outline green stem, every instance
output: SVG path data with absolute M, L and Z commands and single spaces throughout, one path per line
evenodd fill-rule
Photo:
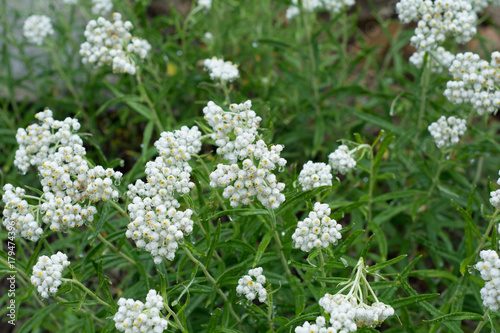
M 422 129 L 422 125 L 425 113 L 425 109 L 427 104 L 427 92 L 430 79 L 430 76 L 431 72 L 430 68 L 427 63 L 423 69 L 422 79 L 421 83 L 422 87 L 419 112 L 418 123 L 417 127 L 418 131 L 415 139 L 414 141 L 415 143 L 418 138 L 419 133 Z M 428 61 L 430 60 L 429 58 Z
M 486 240 L 490 233 L 495 223 L 495 220 L 498 215 L 499 213 L 500 215 L 500 209 L 497 209 L 491 218 L 486 231 L 483 235 L 478 246 L 475 251 L 473 255 L 472 261 L 475 260 L 476 257 L 479 253 L 483 247 L 486 241 Z
M 370 163 L 369 184 L 369 188 L 368 193 L 369 197 L 368 202 L 368 216 L 367 220 L 368 222 L 368 226 L 372 221 L 372 215 L 373 215 L 372 211 L 373 199 L 373 195 L 375 183 L 374 166 L 375 166 L 374 159 L 373 150 L 371 150 L 370 155 L 371 159 Z
M 288 265 L 288 262 L 284 255 L 283 248 L 278 232 L 276 226 L 276 217 L 273 210 L 269 209 L 269 214 L 271 218 L 270 220 L 271 224 L 271 228 L 274 232 L 274 238 L 278 246 L 278 250 L 281 261 L 287 275 L 291 277 L 292 275 L 291 271 Z
M 159 118 L 156 108 L 146 92 L 139 70 L 137 70 L 136 73 L 136 78 L 139 86 L 139 90 L 141 95 L 141 97 L 148 105 L 153 115 L 154 120 L 158 131 L 158 135 L 164 131 L 163 126 Z
M 325 266 L 325 262 L 322 249 L 319 249 L 320 267 L 321 274 L 323 278 L 326 278 Z M 320 283 L 322 288 L 321 293 L 323 295 L 326 290 L 326 285 L 325 281 L 321 281 Z
M 427 197 L 430 198 L 433 192 L 439 181 L 439 178 L 442 171 L 442 169 L 444 165 L 445 155 L 445 153 L 442 149 L 441 154 L 438 164 L 437 170 L 435 175 L 432 181 L 432 184 L 427 194 Z
M 268 294 L 268 298 L 267 307 L 268 305 L 267 317 L 270 329 L 271 329 L 273 333 L 275 330 L 275 326 L 273 320 L 273 316 L 274 312 L 273 305 L 272 294 Z
M 75 279 L 60 278 L 62 282 L 67 282 L 76 284 L 78 286 L 89 295 L 102 305 L 107 307 L 110 308 L 111 308 L 111 306 L 86 287 L 79 281 Z
M 480 333 L 482 329 L 486 323 L 488 319 L 488 313 L 485 313 L 484 317 L 483 315 L 483 320 L 480 322 L 479 323 L 475 330 L 474 329 L 474 333 Z
M 112 206 L 116 209 L 126 218 L 130 221 L 130 218 L 126 211 L 119 205 L 113 200 L 109 200 L 108 202 L 110 202 Z
M 175 313 L 169 306 L 167 301 L 165 299 L 164 304 L 164 305 L 169 315 L 173 317 L 175 322 L 178 327 L 178 329 L 182 331 L 183 332 L 188 332 L 183 326 Z
M 221 296 L 225 303 L 229 305 L 229 309 L 232 316 L 239 322 L 240 320 L 239 316 L 235 313 L 231 303 L 228 302 L 228 298 L 227 297 L 217 285 L 216 281 L 211 275 L 208 271 L 205 265 L 195 258 L 189 250 L 188 248 L 183 245 L 181 245 L 184 250 L 186 254 L 191 260 L 194 264 L 199 266 L 202 270 L 207 278 L 213 285 L 216 289 L 216 292 Z

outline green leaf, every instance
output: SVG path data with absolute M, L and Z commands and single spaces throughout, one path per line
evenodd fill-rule
M 380 254 L 382 261 L 383 261 L 387 260 L 388 250 L 387 240 L 384 232 L 380 226 L 374 223 L 369 223 L 368 226 L 370 228 L 374 231 L 375 235 L 375 240 L 376 238 L 379 248 Z
M 108 203 L 107 202 L 101 212 L 100 217 L 95 226 L 94 227 L 94 231 L 92 235 L 89 239 L 91 243 L 94 242 L 97 237 L 101 231 L 104 224 L 109 218 L 110 210 L 110 204 Z
M 144 117 L 149 121 L 154 121 L 153 115 L 150 109 L 144 105 L 129 99 L 124 100 L 131 108 Z
M 58 303 L 55 303 L 41 308 L 30 318 L 19 328 L 18 333 L 26 333 L 30 332 L 35 328 L 39 326 L 42 322 L 48 316 L 58 307 Z
M 397 257 L 381 263 L 371 266 L 367 268 L 367 271 L 372 272 L 372 273 L 382 269 L 389 266 L 393 265 L 405 258 L 408 255 L 404 254 L 406 255 L 401 255 Z
M 220 316 L 221 316 L 221 310 L 220 308 L 216 308 L 211 315 L 207 328 L 207 333 L 212 332 L 214 332 L 218 324 Z
M 317 317 L 317 313 L 316 315 L 312 314 L 305 314 L 300 316 L 296 316 L 283 326 L 282 326 L 275 332 L 278 333 L 284 331 L 289 327 L 297 325 L 302 324 L 306 321 L 311 321 L 316 319 Z
M 288 276 L 287 279 L 289 283 L 295 299 L 295 315 L 298 316 L 304 311 L 306 301 L 304 288 L 301 282 L 298 277 L 293 275 L 294 276 Z
M 150 143 L 152 136 L 153 131 L 155 124 L 154 120 L 150 120 L 146 126 L 143 135 L 142 146 L 142 150 L 141 157 L 146 160 L 146 157 Z
M 258 264 L 268 245 L 274 234 L 274 230 L 269 230 L 264 236 L 261 240 L 254 260 L 251 268 L 255 268 Z
M 320 193 L 327 190 L 331 191 L 333 188 L 338 186 L 338 183 L 336 183 L 332 186 L 324 186 L 305 191 L 301 191 L 297 193 L 290 198 L 286 198 L 286 200 L 276 211 L 277 216 L 288 209 L 295 207 Z
M 343 242 L 341 248 L 335 251 L 336 252 L 345 253 L 358 236 L 365 232 L 365 230 L 361 230 L 363 229 L 355 231 L 350 235 L 349 235 L 347 239 Z
M 231 215 L 242 216 L 248 216 L 265 215 L 269 215 L 269 211 L 264 209 L 233 209 L 231 210 L 227 210 L 219 212 L 212 216 L 207 219 L 210 220 L 215 220 L 223 216 Z
M 438 293 L 434 293 L 436 294 L 424 294 L 411 296 L 394 300 L 391 304 L 392 307 L 396 309 L 405 306 L 417 303 L 423 302 L 423 301 L 437 297 L 441 294 Z
M 465 312 L 457 312 L 448 314 L 429 320 L 425 320 L 425 322 L 436 322 L 453 321 L 472 320 L 479 321 L 483 320 L 483 315 L 477 313 Z
M 207 267 L 209 264 L 212 257 L 221 233 L 221 225 L 220 218 L 217 222 L 217 226 L 213 235 L 212 236 L 211 243 L 205 259 L 205 266 Z

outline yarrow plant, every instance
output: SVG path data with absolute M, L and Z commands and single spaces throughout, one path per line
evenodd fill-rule
M 115 12 L 113 15 L 113 22 L 107 20 L 103 17 L 100 17 L 96 20 L 91 20 L 87 25 L 84 33 L 86 40 L 80 47 L 80 54 L 82 57 L 82 62 L 97 67 L 112 65 L 113 73 L 125 73 L 133 75 L 136 73 L 136 60 L 143 60 L 151 49 L 151 45 L 146 40 L 131 36 L 130 30 L 133 28 L 132 22 L 128 21 L 123 22 L 121 14 Z
M 491 61 L 489 62 L 480 58 L 480 56 L 470 52 L 458 54 L 449 69 L 450 74 L 454 77 L 447 84 L 447 88 L 444 92 L 444 96 L 452 103 L 457 104 L 470 103 L 479 115 L 487 113 L 496 113 L 500 105 L 500 92 L 497 88 L 500 83 L 500 52 L 495 51 L 491 55 Z
M 209 72 L 210 78 L 214 81 L 231 82 L 239 77 L 239 71 L 237 65 L 236 65 L 229 61 L 225 61 L 219 58 L 214 57 L 212 58 L 203 60 L 204 69 Z
M 146 302 L 144 303 L 139 300 L 120 298 L 117 303 L 119 307 L 113 318 L 115 322 L 115 327 L 118 331 L 127 333 L 138 332 L 146 332 L 157 333 L 164 332 L 168 327 L 168 320 L 164 318 L 161 312 L 164 308 L 163 297 L 157 294 L 156 290 L 150 290 L 146 297 Z
M 14 163 L 22 173 L 26 173 L 31 166 L 37 167 L 40 176 L 43 193 L 39 198 L 25 195 L 25 191 L 8 184 L 4 187 L 6 192 L 3 197 L 3 201 L 7 204 L 4 210 L 5 219 L 4 224 L 13 221 L 22 237 L 35 241 L 41 236 L 38 218 L 36 220 L 31 211 L 36 211 L 36 216 L 41 216 L 41 221 L 49 225 L 52 231 L 68 232 L 72 228 L 79 227 L 88 222 L 92 222 L 97 211 L 94 204 L 100 201 L 117 200 L 119 195 L 117 190 L 112 187 L 113 183 L 121 181 L 122 173 L 109 168 L 105 169 L 101 166 L 91 167 L 85 157 L 86 153 L 83 143 L 77 132 L 81 127 L 77 119 L 67 118 L 63 121 L 54 120 L 50 108 L 35 114 L 41 125 L 33 124 L 24 129 L 19 129 L 16 136 L 19 146 L 16 152 Z M 29 205 L 27 201 L 22 199 L 29 198 L 38 200 L 37 205 Z
M 323 10 L 331 12 L 332 14 L 336 14 L 354 5 L 356 0 L 303 0 L 302 3 L 303 10 L 308 12 L 312 12 L 316 10 Z M 299 1 L 297 0 L 292 0 L 292 6 L 288 7 L 286 14 L 287 19 L 291 19 L 300 14 Z
M 341 145 L 333 152 L 328 156 L 329 160 L 329 164 L 330 164 L 334 172 L 337 173 L 345 174 L 347 173 L 356 167 L 356 162 L 350 153 L 352 153 L 346 145 Z
M 111 12 L 112 8 L 113 8 L 113 4 L 112 0 L 91 0 L 92 4 L 92 13 L 96 15 L 106 15 Z
M 31 278 L 31 282 L 36 288 L 41 297 L 46 298 L 57 293 L 59 287 L 62 283 L 61 279 L 63 270 L 70 265 L 67 255 L 59 251 L 50 257 L 44 255 L 38 258 L 36 265 L 34 266 Z
M 329 217 L 331 210 L 328 204 L 322 204 L 316 201 L 313 211 L 309 212 L 308 217 L 303 220 L 298 222 L 297 227 L 292 237 L 295 248 L 299 248 L 303 251 L 308 252 L 315 248 L 322 249 L 326 248 L 331 244 L 336 245 L 342 237 L 340 233 L 342 226 L 333 219 Z
M 434 51 L 429 52 L 423 51 L 417 51 L 409 58 L 409 62 L 417 68 L 422 68 L 424 64 L 424 59 L 426 54 L 429 54 L 427 61 L 427 65 L 433 73 L 440 73 L 449 68 L 456 57 L 450 52 L 445 50 L 445 47 L 440 46 Z
M 252 301 L 258 297 L 259 302 L 264 303 L 267 301 L 267 292 L 265 286 L 266 278 L 263 274 L 263 268 L 258 267 L 253 269 L 249 270 L 248 274 L 239 279 L 238 284 L 236 291 L 238 295 L 243 295 L 248 301 Z
M 173 132 L 163 132 L 160 138 L 155 144 L 159 156 L 153 161 L 149 161 L 146 165 L 147 183 L 139 180 L 133 185 L 129 185 L 128 195 L 132 202 L 128 206 L 131 221 L 128 225 L 126 236 L 134 240 L 138 248 L 143 248 L 151 254 L 157 264 L 161 263 L 163 258 L 172 261 L 180 242 L 193 231 L 193 222 L 191 218 L 193 211 L 189 209 L 182 211 L 177 210 L 180 205 L 175 198 L 176 193 L 183 195 L 188 193 L 194 187 L 194 183 L 190 181 L 190 174 L 192 170 L 188 162 L 193 154 L 197 154 L 201 148 L 201 143 L 200 139 L 201 133 L 196 126 L 192 128 L 184 127 Z
M 438 148 L 448 147 L 454 145 L 458 143 L 460 139 L 460 136 L 464 135 L 466 128 L 466 120 L 458 118 L 452 116 L 447 118 L 443 115 L 439 120 L 429 125 L 428 129 L 432 136 Z
M 317 187 L 324 186 L 331 186 L 333 177 L 331 171 L 331 166 L 324 163 L 315 163 L 309 160 L 303 167 L 299 175 L 298 180 L 304 190 L 309 190 Z
M 42 45 L 44 40 L 46 37 L 54 34 L 54 32 L 50 18 L 44 15 L 33 15 L 28 17 L 24 23 L 23 30 L 24 37 L 31 43 L 38 45 Z
M 472 9 L 472 5 L 466 0 L 446 0 L 440 1 L 416 0 L 402 0 L 395 6 L 402 23 L 408 23 L 414 21 L 419 21 L 415 30 L 415 34 L 411 39 L 411 44 L 417 48 L 417 51 L 431 51 L 437 48 L 439 44 L 444 42 L 448 36 L 453 36 L 456 42 L 462 44 L 470 41 L 477 31 L 475 24 L 477 17 L 475 13 Z
M 358 328 L 365 327 L 375 327 L 381 325 L 386 319 L 394 314 L 394 309 L 390 306 L 379 301 L 366 278 L 367 270 L 363 258 L 360 258 L 355 268 L 356 272 L 353 278 L 346 283 L 346 286 L 334 295 L 326 294 L 319 300 L 319 304 L 327 315 L 327 318 L 319 316 L 314 324 L 307 322 L 302 326 L 296 327 L 295 333 L 324 332 L 355 332 Z M 372 296 L 376 301 L 368 306 L 368 296 Z M 351 287 L 347 295 L 341 293 Z
M 232 207 L 236 207 L 240 204 L 249 205 L 255 195 L 266 209 L 277 209 L 286 197 L 281 193 L 286 185 L 277 181 L 276 175 L 272 173 L 275 169 L 282 170 L 286 164 L 286 160 L 280 156 L 283 146 L 279 145 L 268 146 L 262 139 L 258 140 L 258 128 L 261 120 L 251 108 L 251 101 L 240 104 L 231 104 L 230 111 L 225 111 L 213 102 L 209 102 L 203 110 L 205 118 L 214 131 L 211 136 L 218 148 L 217 153 L 233 164 L 229 165 L 219 163 L 217 169 L 210 174 L 210 187 L 224 187 L 223 197 L 229 199 Z
M 484 250 L 480 252 L 480 258 L 483 259 L 474 266 L 480 273 L 482 278 L 485 282 L 485 286 L 480 291 L 484 306 L 492 311 L 498 311 L 500 308 L 500 259 L 497 252 L 491 250 Z

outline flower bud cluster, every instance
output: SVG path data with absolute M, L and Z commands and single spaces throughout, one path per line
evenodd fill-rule
M 316 202 L 313 209 L 303 221 L 299 221 L 296 229 L 292 237 L 295 248 L 299 248 L 303 251 L 308 252 L 315 248 L 326 248 L 331 244 L 336 245 L 341 238 L 342 237 L 339 231 L 343 228 L 333 219 L 330 218 L 331 210 L 328 204 L 323 204 Z
M 355 0 L 302 0 L 302 4 L 303 10 L 308 12 L 312 12 L 316 10 L 325 10 L 330 12 L 333 14 L 337 14 L 355 4 Z M 288 20 L 289 20 L 300 14 L 299 1 L 297 0 L 292 0 L 292 5 L 287 9 L 286 16 Z
M 61 284 L 62 272 L 66 267 L 70 265 L 67 255 L 61 252 L 60 251 L 50 257 L 44 255 L 38 258 L 37 264 L 33 268 L 33 272 L 31 278 L 31 282 L 37 289 L 42 298 L 48 298 L 48 296 L 56 293 Z
M 430 51 L 435 50 L 440 43 L 444 42 L 447 36 L 453 36 L 458 43 L 462 44 L 470 41 L 477 31 L 475 24 L 477 16 L 468 0 L 444 0 L 440 1 L 420 0 L 400 0 L 396 7 L 400 20 L 404 23 L 408 23 L 412 21 L 419 21 L 415 30 L 415 34 L 411 39 L 411 44 L 416 47 L 418 51 Z
M 333 152 L 328 156 L 329 160 L 329 164 L 330 164 L 334 172 L 337 173 L 345 174 L 356 167 L 356 161 L 352 157 L 347 146 L 345 145 L 341 145 Z
M 160 333 L 165 331 L 168 326 L 168 321 L 162 316 L 161 312 L 164 308 L 163 297 L 157 294 L 156 290 L 150 290 L 146 297 L 146 303 L 137 300 L 121 298 L 118 301 L 119 308 L 113 318 L 116 330 L 127 333 L 140 332 Z
M 453 76 L 453 80 L 448 82 L 444 95 L 449 101 L 455 104 L 471 103 L 474 109 L 481 115 L 487 112 L 492 113 L 496 112 L 500 106 L 500 91 L 496 88 L 500 83 L 500 52 L 494 51 L 491 56 L 491 62 L 481 59 L 479 55 L 469 52 L 462 54 L 458 54 L 449 69 L 450 74 Z
M 209 10 L 211 8 L 212 4 L 212 0 L 198 0 L 198 6 L 199 6 L 207 10 Z
M 277 209 L 286 197 L 281 193 L 284 189 L 284 183 L 277 182 L 277 178 L 272 172 L 278 168 L 280 172 L 286 164 L 286 160 L 280 156 L 284 146 L 276 145 L 270 147 L 262 140 L 257 140 L 259 124 L 261 120 L 251 108 L 251 100 L 241 104 L 230 104 L 230 111 L 225 111 L 214 103 L 211 100 L 203 110 L 205 118 L 214 131 L 212 138 L 218 147 L 217 154 L 221 155 L 232 164 L 230 165 L 219 164 L 210 176 L 210 187 L 224 187 L 223 197 L 230 199 L 231 207 L 236 207 L 241 203 L 246 205 L 250 203 L 254 196 L 268 209 Z
M 19 128 L 16 135 L 16 139 L 19 145 L 15 155 L 14 165 L 24 174 L 27 172 L 30 166 L 40 167 L 47 160 L 49 156 L 54 154 L 56 150 L 55 146 L 72 146 L 76 144 L 82 145 L 83 143 L 80 137 L 74 133 L 80 129 L 80 125 L 77 119 L 67 118 L 63 121 L 58 121 L 53 119 L 53 112 L 47 108 L 34 116 L 39 120 L 40 125 L 36 124 L 29 125 L 26 129 Z
M 431 123 L 428 127 L 428 129 L 432 136 L 438 148 L 447 147 L 458 143 L 461 136 L 465 133 L 466 129 L 466 120 L 458 118 L 452 116 L 448 118 L 442 116 L 435 122 Z
M 474 11 L 478 13 L 484 10 L 486 7 L 491 6 L 500 6 L 500 1 L 498 0 L 468 0 L 471 4 L 473 8 Z
M 482 278 L 485 282 L 485 286 L 480 291 L 484 306 L 492 311 L 498 311 L 500 308 L 500 259 L 498 253 L 492 250 L 484 250 L 480 252 L 480 258 L 483 259 L 474 266 L 480 273 Z
M 26 39 L 31 43 L 38 45 L 42 45 L 44 39 L 48 36 L 55 34 L 51 23 L 51 19 L 44 15 L 33 15 L 28 17 L 24 23 L 23 30 L 23 34 Z
M 32 241 L 37 241 L 43 233 L 43 229 L 39 225 L 30 211 L 28 202 L 23 198 L 25 195 L 25 190 L 19 187 L 15 187 L 10 184 L 7 184 L 3 186 L 4 193 L 1 200 L 6 204 L 3 211 L 3 225 L 7 228 L 11 227 L 11 222 L 14 222 L 14 226 L 10 231 L 15 233 L 15 237 L 19 235 L 24 238 L 28 239 Z
M 88 23 L 84 34 L 87 41 L 80 45 L 80 53 L 83 63 L 93 65 L 99 67 L 106 65 L 112 65 L 113 73 L 127 73 L 133 75 L 136 73 L 136 58 L 145 59 L 152 46 L 145 40 L 133 37 L 129 31 L 133 28 L 132 22 L 128 21 L 123 22 L 120 13 L 113 13 L 113 22 L 108 21 L 104 17 L 100 17 L 96 20 L 92 20 Z
M 331 166 L 324 163 L 315 163 L 309 160 L 304 166 L 298 177 L 298 180 L 302 187 L 304 191 L 312 189 L 317 187 L 324 186 L 331 186 L 333 177 L 331 171 Z
M 500 209 L 500 190 L 498 190 L 490 192 L 491 199 L 490 197 L 490 204 L 494 206 L 496 209 Z M 500 185 L 500 178 L 497 180 L 497 184 Z M 500 170 L 499 172 L 499 177 L 500 175 Z M 500 224 L 499 226 L 499 231 L 500 229 Z
M 112 10 L 113 4 L 112 0 L 91 0 L 92 4 L 92 13 L 95 15 L 107 15 Z
M 249 270 L 248 274 L 239 279 L 238 284 L 236 291 L 238 295 L 244 295 L 248 301 L 252 301 L 257 297 L 261 303 L 266 302 L 267 298 L 267 292 L 264 286 L 266 282 L 266 277 L 262 274 L 264 270 L 260 267 Z
M 203 63 L 205 70 L 209 72 L 210 78 L 214 81 L 220 80 L 224 82 L 227 81 L 231 82 L 239 77 L 239 71 L 237 65 L 236 65 L 229 61 L 226 61 L 225 60 L 214 57 L 210 59 L 205 59 Z
M 194 183 L 190 181 L 190 174 L 192 170 L 188 162 L 191 158 L 191 154 L 197 154 L 201 149 L 201 133 L 196 126 L 191 129 L 185 126 L 173 132 L 162 132 L 160 139 L 155 142 L 159 156 L 153 161 L 149 161 L 146 165 L 146 172 L 147 184 L 140 179 L 133 185 L 129 185 L 128 195 L 133 201 L 128 207 L 131 221 L 125 236 L 134 240 L 137 246 L 150 252 L 156 264 L 160 264 L 164 257 L 168 260 L 173 260 L 179 244 L 183 242 L 184 236 L 189 234 L 193 231 L 192 211 L 188 209 L 183 212 L 176 209 L 180 206 L 178 202 L 174 197 L 175 193 L 186 194 L 194 187 Z
M 51 230 L 67 232 L 70 228 L 82 226 L 86 222 L 91 222 L 97 210 L 91 205 L 99 201 L 118 200 L 119 192 L 112 188 L 112 184 L 120 181 L 123 174 L 110 168 L 105 169 L 101 166 L 90 168 L 85 156 L 86 152 L 81 139 L 76 132 L 81 127 L 77 119 L 67 118 L 63 121 L 58 121 L 53 119 L 51 110 L 46 109 L 42 112 L 37 113 L 35 117 L 40 121 L 40 125 L 36 124 L 31 125 L 24 129 L 19 129 L 16 136 L 19 145 L 14 163 L 24 174 L 30 166 L 37 166 L 43 191 L 39 206 L 33 207 L 41 213 L 41 221 L 50 225 Z M 39 235 L 27 239 L 37 240 Z M 24 237 L 32 235 L 20 233 Z M 30 224 L 35 226 L 27 215 Z
M 442 47 L 440 46 L 428 56 L 427 61 L 427 65 L 433 73 L 440 73 L 444 70 L 449 68 L 454 60 L 456 56 L 447 51 Z M 424 59 L 426 52 L 424 51 L 417 51 L 409 58 L 409 62 L 414 66 L 418 68 L 423 68 Z
M 378 300 L 372 289 L 364 277 L 366 270 L 363 259 L 361 257 L 356 268 L 356 274 L 347 284 L 344 288 L 334 295 L 326 294 L 319 300 L 319 304 L 329 316 L 329 322 L 322 315 L 316 319 L 316 324 L 311 324 L 307 322 L 302 326 L 295 329 L 295 333 L 308 333 L 314 330 L 314 332 L 354 332 L 359 328 L 364 326 L 369 327 L 375 327 L 381 324 L 386 319 L 394 314 L 394 309 L 390 306 L 383 303 Z M 367 289 L 376 301 L 368 306 L 365 293 Z M 347 295 L 342 294 L 342 290 L 352 287 Z

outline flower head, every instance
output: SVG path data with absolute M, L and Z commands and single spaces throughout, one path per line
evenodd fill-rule
M 238 295 L 243 295 L 248 301 L 252 301 L 257 298 L 262 303 L 266 302 L 267 298 L 267 292 L 264 286 L 266 282 L 266 277 L 262 274 L 264 270 L 260 267 L 249 270 L 248 274 L 239 279 L 238 284 L 236 291 Z
M 466 129 L 466 120 L 458 118 L 452 116 L 448 118 L 442 116 L 438 121 L 430 124 L 428 129 L 432 136 L 438 148 L 447 147 L 458 143 L 461 136 L 465 133 Z
M 32 15 L 26 19 L 23 28 L 23 33 L 25 38 L 31 43 L 39 45 L 42 45 L 44 39 L 48 36 L 55 34 L 51 23 L 51 19 L 44 15 Z
M 31 278 L 31 282 L 37 289 L 42 298 L 45 298 L 56 293 L 61 283 L 62 271 L 71 264 L 67 259 L 67 255 L 60 252 L 58 252 L 50 257 L 44 255 L 39 258 L 36 265 L 33 268 L 33 272 Z

